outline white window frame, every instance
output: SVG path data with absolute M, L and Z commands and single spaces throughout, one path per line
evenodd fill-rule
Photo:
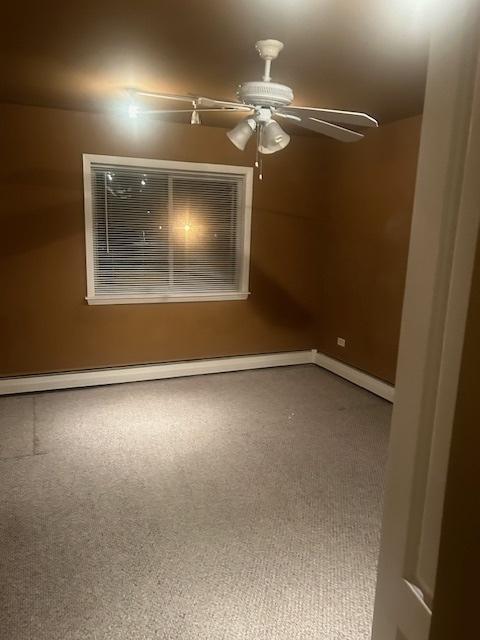
M 253 171 L 252 167 L 204 163 L 175 161 L 90 154 L 83 154 L 84 204 L 87 289 L 86 302 L 91 305 L 159 303 L 222 301 L 229 300 L 246 300 L 249 294 L 249 274 L 251 231 L 251 219 L 253 192 Z M 240 274 L 238 291 L 214 293 L 175 294 L 129 295 L 116 294 L 112 295 L 100 295 L 95 293 L 94 264 L 93 206 L 92 197 L 92 175 L 91 166 L 95 163 L 102 163 L 110 165 L 147 167 L 153 169 L 178 170 L 244 175 L 243 206 L 243 214 L 241 222 Z

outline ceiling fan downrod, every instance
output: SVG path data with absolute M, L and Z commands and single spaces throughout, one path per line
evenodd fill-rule
M 261 58 L 265 61 L 265 66 L 263 78 L 262 78 L 264 82 L 270 82 L 271 78 L 270 73 L 272 60 L 276 59 L 284 46 L 282 42 L 274 39 L 268 39 L 259 41 L 254 45 Z

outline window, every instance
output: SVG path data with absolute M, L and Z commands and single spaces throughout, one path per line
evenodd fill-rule
M 245 299 L 248 295 L 248 282 L 252 188 L 252 168 L 89 155 L 84 155 L 84 177 L 87 269 L 87 300 L 89 304 L 106 304 Z

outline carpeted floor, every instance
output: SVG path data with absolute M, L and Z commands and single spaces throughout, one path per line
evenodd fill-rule
M 383 474 L 391 408 L 388 403 L 312 365 L 1 398 L 0 403 L 0 635 L 7 640 L 363 640 L 369 639 L 378 548 Z

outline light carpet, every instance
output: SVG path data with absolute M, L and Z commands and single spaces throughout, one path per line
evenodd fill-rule
M 369 640 L 380 526 L 383 476 L 391 408 L 388 403 L 313 365 L 290 367 L 0 398 L 0 636 L 12 640 Z

